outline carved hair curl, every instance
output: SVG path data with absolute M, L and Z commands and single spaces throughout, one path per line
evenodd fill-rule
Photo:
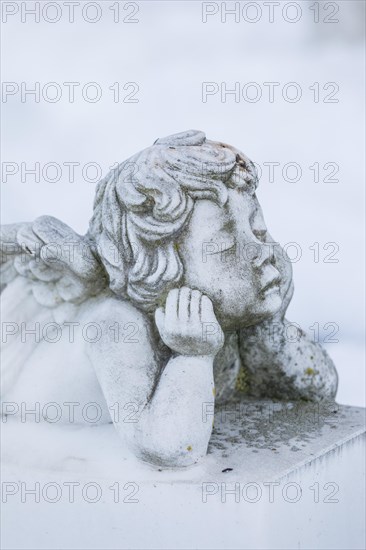
M 175 246 L 175 240 L 186 224 L 192 212 L 195 199 L 210 199 L 221 205 L 226 204 L 228 187 L 242 187 L 253 193 L 257 183 L 257 175 L 253 163 L 241 153 L 232 147 L 221 143 L 207 140 L 203 132 L 191 130 L 157 140 L 153 145 L 120 164 L 98 183 L 94 205 L 94 212 L 89 227 L 89 236 L 95 240 L 100 258 L 109 276 L 109 286 L 117 295 L 130 299 L 145 310 L 151 310 L 156 307 L 160 296 L 178 283 L 183 276 L 183 266 Z

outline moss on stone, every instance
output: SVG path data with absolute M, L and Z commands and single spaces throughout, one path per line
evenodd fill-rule
M 247 393 L 248 391 L 248 374 L 246 370 L 243 366 L 241 366 L 238 375 L 235 388 L 237 392 L 243 393 Z
M 315 374 L 315 370 L 312 368 L 308 367 L 305 371 L 305 374 L 309 376 L 313 376 Z

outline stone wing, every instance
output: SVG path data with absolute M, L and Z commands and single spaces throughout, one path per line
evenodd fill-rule
M 43 216 L 30 223 L 20 223 L 1 226 L 0 240 L 1 246 L 1 290 L 8 286 L 18 277 L 24 277 L 31 283 L 33 295 L 39 304 L 48 307 L 55 307 L 63 302 L 80 303 L 88 297 L 97 295 L 107 284 L 107 278 L 97 253 L 94 241 L 87 236 L 81 236 L 61 221 L 51 216 Z

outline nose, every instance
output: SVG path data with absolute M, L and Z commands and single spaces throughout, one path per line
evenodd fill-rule
M 250 223 L 252 230 L 254 234 L 265 234 L 267 233 L 267 229 L 263 215 L 262 209 L 261 208 L 256 198 L 254 200 L 254 211 L 250 219 Z
M 274 249 L 274 243 L 268 242 L 264 243 L 259 243 L 258 250 L 258 255 L 254 261 L 254 265 L 259 268 L 262 268 L 268 265 L 276 266 L 276 263 Z
M 273 239 L 269 235 L 264 219 L 262 210 L 259 204 L 257 202 L 257 207 L 254 215 L 251 221 L 251 229 L 254 236 L 257 250 L 254 260 L 254 265 L 262 269 L 266 264 L 276 265 Z
M 263 269 L 267 265 L 271 265 L 276 267 L 275 252 L 274 247 L 276 244 L 267 239 L 263 240 L 261 239 L 252 232 L 251 231 L 251 236 L 247 235 L 246 243 L 244 247 L 244 256 L 245 260 L 250 262 L 254 268 L 259 269 Z

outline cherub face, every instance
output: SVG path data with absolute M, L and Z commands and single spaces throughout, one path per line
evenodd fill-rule
M 228 202 L 222 207 L 210 200 L 197 200 L 189 223 L 178 241 L 179 251 L 184 267 L 184 285 L 204 293 L 212 300 L 217 318 L 223 329 L 229 330 L 252 325 L 276 313 L 280 308 L 282 301 L 280 293 L 280 274 L 274 263 L 273 245 L 266 244 L 267 232 L 260 206 L 256 197 L 240 189 L 228 189 Z

